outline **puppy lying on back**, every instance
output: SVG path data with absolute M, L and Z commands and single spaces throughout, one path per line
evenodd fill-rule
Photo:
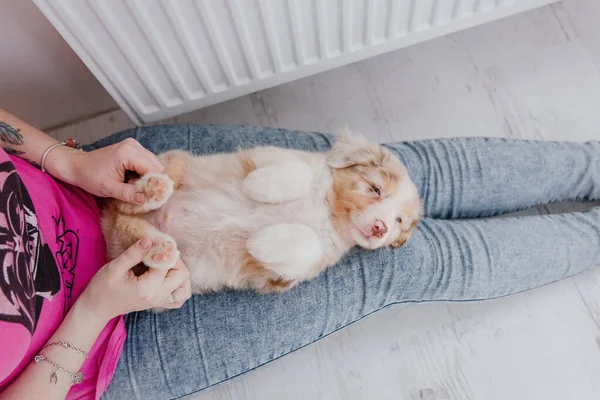
M 402 163 L 383 147 L 358 138 L 340 137 L 329 152 L 314 153 L 267 147 L 243 150 L 236 153 L 197 157 L 182 151 L 170 151 L 159 156 L 166 168 L 165 174 L 146 174 L 134 183 L 146 195 L 147 201 L 141 206 L 113 200 L 104 209 L 103 226 L 110 258 L 116 257 L 141 237 L 149 236 L 155 243 L 143 263 L 151 268 L 170 269 L 180 256 L 191 272 L 192 289 L 196 294 L 225 288 L 252 289 L 262 293 L 282 292 L 305 280 L 312 279 L 327 267 L 333 265 L 355 244 L 368 250 L 386 246 L 401 246 L 406 242 L 421 217 L 421 204 L 416 188 Z

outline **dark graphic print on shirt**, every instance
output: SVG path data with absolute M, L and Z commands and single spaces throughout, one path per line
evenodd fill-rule
M 59 272 L 50 249 L 41 237 L 33 204 L 12 163 L 8 161 L 0 164 L 0 311 L 0 320 L 10 322 L 20 323 L 33 334 L 40 316 L 44 298 L 51 300 L 60 290 L 61 285 Z
M 72 290 L 75 279 L 75 271 L 79 247 L 79 238 L 76 232 L 65 227 L 64 217 L 60 216 L 58 218 L 52 217 L 56 225 L 57 238 L 56 240 L 58 245 L 60 246 L 58 250 L 55 254 L 55 257 L 62 271 L 66 291 L 65 295 L 68 300 L 72 297 Z

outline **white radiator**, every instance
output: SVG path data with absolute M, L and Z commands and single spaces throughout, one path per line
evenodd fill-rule
M 550 0 L 78 0 L 33 0 L 104 86 L 137 125 L 167 118 L 409 45 L 557 1 Z

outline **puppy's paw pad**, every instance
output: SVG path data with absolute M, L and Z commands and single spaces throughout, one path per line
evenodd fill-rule
M 159 202 L 164 201 L 165 198 L 169 189 L 169 185 L 172 184 L 170 181 L 161 177 L 150 177 L 147 181 L 146 185 L 144 189 L 147 196 L 153 200 Z
M 135 183 L 139 191 L 145 195 L 145 201 L 143 207 L 147 210 L 154 210 L 164 205 L 173 192 L 173 182 L 166 174 L 160 174 L 150 173 L 145 175 Z
M 153 242 L 153 244 L 150 250 L 144 259 L 144 264 L 151 268 L 164 269 L 169 269 L 173 267 L 180 256 L 177 246 L 173 238 L 160 232 L 156 231 L 149 235 Z

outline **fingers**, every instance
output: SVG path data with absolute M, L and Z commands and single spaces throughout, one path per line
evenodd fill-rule
M 164 167 L 163 165 L 154 154 L 142 148 L 135 156 L 135 158 L 129 159 L 125 165 L 126 169 L 129 170 L 134 171 L 141 175 L 152 172 L 160 173 L 164 171 Z
M 147 305 L 139 309 L 158 307 L 162 307 L 171 309 L 176 308 L 180 308 L 186 300 L 190 298 L 192 294 L 189 271 L 182 261 L 178 260 L 174 268 L 167 271 L 154 268 L 151 268 L 141 275 L 135 278 L 137 280 L 136 289 L 139 297 L 148 301 Z M 152 245 L 152 239 L 145 237 L 138 241 L 124 252 L 118 257 L 109 263 L 110 268 L 115 269 L 122 273 L 128 272 L 135 266 L 142 262 Z
M 186 280 L 189 280 L 189 272 L 181 260 L 178 260 L 175 267 L 167 271 L 154 268 L 150 268 L 143 274 L 137 277 L 138 282 L 147 287 L 153 287 L 156 292 L 156 298 L 161 302 L 168 297 L 170 298 L 170 293 L 185 283 Z
M 143 259 L 150 249 L 152 245 L 152 241 L 149 237 L 144 237 L 135 243 L 119 256 L 109 263 L 111 268 L 115 268 L 124 271 L 128 271 L 136 265 L 142 262 Z
M 137 187 L 130 183 L 123 183 L 115 181 L 111 181 L 110 183 L 107 183 L 107 196 L 110 197 L 115 198 L 124 202 L 136 204 L 140 204 L 144 203 L 145 199 L 144 194 L 137 191 Z
M 127 170 L 134 171 L 141 175 L 152 172 L 156 172 L 159 173 L 164 171 L 164 167 L 163 165 L 154 154 L 144 148 L 135 139 L 123 141 L 123 148 L 126 150 L 122 150 L 123 155 L 121 161 L 122 166 Z
M 171 309 L 177 309 L 181 307 L 192 295 L 191 288 L 191 284 L 189 278 L 184 284 L 174 290 L 168 297 L 161 307 Z
M 186 266 L 179 260 L 174 268 L 169 271 L 166 276 L 161 287 L 159 298 L 164 299 L 163 306 L 167 308 L 179 308 L 185 301 L 191 297 L 191 284 L 189 278 L 190 274 Z
M 141 175 L 152 172 L 164 172 L 164 166 L 153 153 L 145 149 L 134 139 L 129 138 L 116 145 L 115 155 L 116 167 L 116 174 L 115 179 L 105 182 L 105 196 L 115 198 L 125 202 L 136 204 L 142 204 L 145 200 L 144 194 L 138 192 L 135 186 L 130 183 L 134 182 L 123 183 L 123 177 L 127 171 L 133 171 Z
M 143 285 L 154 288 L 155 291 L 161 290 L 163 282 L 164 282 L 165 278 L 169 271 L 159 269 L 155 268 L 149 268 L 146 272 L 141 275 L 137 277 L 137 281 Z
M 179 286 L 183 285 L 185 281 L 189 280 L 189 271 L 180 259 L 179 259 L 174 268 L 170 269 L 166 275 L 161 289 L 165 294 L 169 294 L 179 287 Z

